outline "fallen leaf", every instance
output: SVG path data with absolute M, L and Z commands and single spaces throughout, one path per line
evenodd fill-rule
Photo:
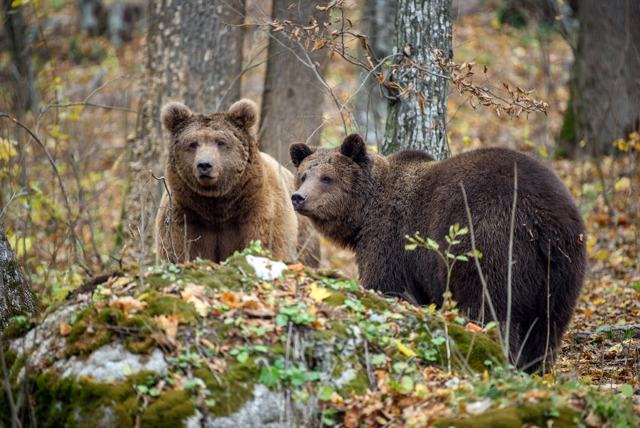
M 126 316 L 131 312 L 135 312 L 144 308 L 147 304 L 130 296 L 123 296 L 125 297 L 120 297 L 110 302 L 109 306 L 115 308 L 121 309 Z
M 178 326 L 181 318 L 179 315 L 176 314 L 172 315 L 161 315 L 153 317 L 153 319 L 156 323 L 163 331 L 167 340 L 171 345 L 175 346 Z
M 71 325 L 61 320 L 59 328 L 60 334 L 62 336 L 68 336 L 70 333 L 72 329 Z
M 219 298 L 220 302 L 226 305 L 230 308 L 236 308 L 240 307 L 240 299 L 238 295 L 234 293 L 227 291 L 223 291 L 225 292 L 220 293 Z
M 414 351 L 410 348 L 402 344 L 399 340 L 395 339 L 395 343 L 399 351 L 404 355 L 408 357 L 413 357 L 417 355 L 415 351 Z
M 309 286 L 310 290 L 309 296 L 313 299 L 319 302 L 322 301 L 331 296 L 331 294 L 327 289 L 323 287 L 317 286 L 317 283 L 314 282 Z
M 482 327 L 481 327 L 474 323 L 470 322 L 468 322 L 465 327 L 468 330 L 473 332 L 478 333 L 482 332 Z

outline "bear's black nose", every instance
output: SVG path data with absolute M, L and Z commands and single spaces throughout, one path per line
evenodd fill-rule
M 201 161 L 197 163 L 197 168 L 199 173 L 203 175 L 206 175 L 210 173 L 212 169 L 212 164 L 209 162 L 205 161 Z
M 292 202 L 294 207 L 294 209 L 298 209 L 303 205 L 307 198 L 307 195 L 302 194 L 298 192 L 295 192 L 291 197 Z

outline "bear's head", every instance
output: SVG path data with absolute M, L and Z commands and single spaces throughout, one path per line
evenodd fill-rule
M 226 195 L 240 183 L 252 155 L 257 153 L 257 144 L 251 132 L 251 127 L 257 122 L 257 107 L 253 101 L 242 99 L 233 104 L 227 112 L 207 114 L 195 114 L 184 104 L 177 102 L 170 102 L 163 107 L 161 114 L 162 122 L 171 135 L 171 141 L 169 161 L 170 171 L 176 174 L 191 190 L 200 195 L 210 197 L 220 197 Z
M 356 227 L 358 212 L 364 202 L 362 197 L 367 198 L 367 188 L 370 183 L 371 166 L 374 162 L 373 156 L 367 153 L 365 142 L 358 134 L 352 134 L 345 139 L 339 148 L 314 150 L 305 144 L 299 143 L 290 146 L 291 159 L 296 169 L 296 190 L 292 196 L 292 202 L 295 210 L 301 214 L 309 217 L 322 232 L 337 239 L 342 235 L 346 238 L 350 232 L 346 230 L 339 230 L 335 228 Z

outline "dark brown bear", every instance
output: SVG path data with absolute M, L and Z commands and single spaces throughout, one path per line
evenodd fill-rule
M 531 371 L 537 369 L 546 355 L 550 364 L 572 315 L 583 281 L 586 261 L 583 222 L 569 192 L 551 170 L 528 156 L 507 149 L 491 148 L 469 152 L 437 162 L 423 152 L 405 151 L 386 157 L 367 152 L 364 141 L 357 135 L 349 135 L 339 148 L 314 150 L 303 144 L 293 144 L 289 150 L 296 169 L 296 190 L 291 201 L 298 212 L 310 218 L 318 230 L 332 240 L 355 251 L 362 284 L 366 288 L 404 297 L 418 304 L 442 304 L 446 283 L 446 267 L 434 252 L 424 249 L 405 251 L 406 235 L 420 234 L 438 241 L 441 249 L 445 247 L 445 238 L 451 225 L 467 226 L 468 222 L 460 182 L 464 185 L 472 218 L 476 247 L 483 253 L 480 263 L 498 320 L 504 328 L 507 311 L 507 279 L 511 216 L 514 190 L 514 166 L 517 166 L 518 185 L 513 250 L 511 333 L 509 337 L 511 357 L 518 367 Z M 474 260 L 455 264 L 450 285 L 454 300 L 470 319 L 487 321 L 493 319 L 488 303 L 483 308 L 482 287 Z M 466 235 L 460 244 L 452 248 L 455 255 L 471 251 L 470 235 Z
M 298 256 L 305 263 L 316 267 L 319 256 L 319 240 L 308 219 L 296 215 L 289 200 L 293 187 L 293 175 L 270 156 L 260 152 L 251 130 L 257 119 L 257 107 L 251 100 L 239 100 L 226 112 L 207 114 L 194 114 L 185 105 L 175 102 L 167 104 L 162 111 L 162 121 L 171 135 L 169 159 L 165 174 L 171 195 L 164 194 L 156 219 L 156 244 L 158 254 L 161 258 L 175 262 L 199 257 L 219 261 L 248 246 L 252 240 L 260 240 L 278 259 L 293 260 Z

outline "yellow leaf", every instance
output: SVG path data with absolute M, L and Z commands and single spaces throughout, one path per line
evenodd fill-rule
M 631 184 L 630 179 L 629 177 L 623 177 L 616 181 L 614 188 L 617 191 L 622 191 L 629 190 Z
M 315 300 L 319 302 L 322 301 L 331 296 L 331 294 L 326 288 L 317 286 L 315 282 L 310 285 L 310 291 L 309 296 Z
M 8 161 L 17 155 L 17 151 L 15 148 L 15 141 L 11 140 L 0 138 L 0 161 Z
M 417 355 L 412 349 L 402 344 L 399 340 L 395 339 L 395 343 L 399 351 L 404 355 L 408 357 L 413 357 Z

